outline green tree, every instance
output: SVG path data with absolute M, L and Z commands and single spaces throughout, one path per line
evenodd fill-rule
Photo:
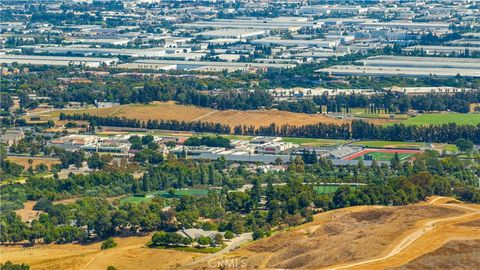
M 455 141 L 455 144 L 462 153 L 469 152 L 473 150 L 474 145 L 472 141 L 466 139 L 460 138 Z
M 117 246 L 117 244 L 113 238 L 111 237 L 107 238 L 104 242 L 103 241 L 101 247 L 102 251 L 104 249 L 108 249 L 113 248 Z
M 235 236 L 233 232 L 231 231 L 225 231 L 224 237 L 229 240 L 234 238 Z

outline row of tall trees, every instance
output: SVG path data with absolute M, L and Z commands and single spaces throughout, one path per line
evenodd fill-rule
M 347 123 L 339 125 L 333 124 L 325 124 L 321 123 L 309 125 L 295 126 L 286 124 L 279 126 L 274 124 L 259 127 L 238 125 L 232 129 L 230 126 L 217 123 L 199 122 L 189 122 L 172 120 L 166 121 L 150 120 L 146 122 L 131 119 L 115 117 L 103 117 L 86 114 L 77 114 L 69 115 L 61 113 L 60 120 L 81 120 L 90 121 L 91 125 L 98 125 L 141 128 L 174 130 L 204 132 L 211 132 L 229 134 L 232 130 L 234 134 L 243 135 L 262 135 L 292 137 L 303 137 L 333 139 L 365 139 L 399 141 L 413 141 L 447 143 L 452 143 L 461 138 L 469 140 L 475 143 L 480 143 L 480 125 L 458 125 L 454 123 L 439 125 L 413 126 L 407 126 L 403 124 L 396 124 L 389 126 L 381 126 L 372 124 L 362 120 L 353 120 L 351 124 Z

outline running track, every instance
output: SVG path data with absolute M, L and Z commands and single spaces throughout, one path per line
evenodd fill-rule
M 408 154 L 417 154 L 422 152 L 419 150 L 396 149 L 364 149 L 360 151 L 342 158 L 344 160 L 352 160 L 356 158 L 360 157 L 368 153 L 375 152 L 385 153 L 389 153 Z

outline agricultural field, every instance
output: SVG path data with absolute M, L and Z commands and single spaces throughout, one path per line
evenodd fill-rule
M 451 123 L 455 123 L 459 125 L 476 125 L 480 124 L 480 113 L 469 113 L 465 114 L 455 113 L 437 113 L 435 114 L 426 114 L 418 115 L 407 120 L 402 122 L 403 124 L 408 125 L 439 125 Z
M 78 114 L 87 113 L 100 116 L 114 116 L 132 118 L 140 120 L 147 120 L 151 119 L 158 120 L 199 121 L 227 124 L 231 126 L 240 125 L 254 126 L 267 125 L 273 123 L 280 125 L 286 124 L 295 125 L 303 125 L 319 123 L 326 123 L 341 124 L 351 120 L 338 119 L 319 114 L 307 114 L 273 110 L 254 110 L 250 111 L 232 110 L 216 110 L 191 106 L 179 105 L 172 102 L 155 102 L 150 104 L 139 104 L 125 105 L 109 108 L 97 108 L 74 110 L 59 110 L 40 113 L 38 114 L 44 118 L 58 119 L 61 112 L 68 114 Z M 376 124 L 387 124 L 399 121 L 388 119 L 371 119 L 370 121 Z

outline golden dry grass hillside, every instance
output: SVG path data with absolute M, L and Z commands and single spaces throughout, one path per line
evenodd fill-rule
M 31 247 L 9 246 L 2 246 L 0 259 L 2 263 L 9 260 L 15 263 L 23 262 L 31 266 L 31 269 L 72 270 L 80 269 L 89 270 L 106 269 L 109 265 L 113 266 L 117 269 L 153 269 L 157 270 L 170 269 L 174 269 L 180 265 L 190 261 L 199 256 L 206 256 L 201 254 L 171 250 L 157 249 L 153 249 L 146 247 L 146 243 L 150 240 L 151 235 L 140 237 L 114 238 L 119 245 L 115 248 L 104 250 L 100 248 L 101 243 L 97 243 L 88 245 L 70 244 L 58 245 L 54 244 L 50 245 L 38 245 Z
M 448 198 L 438 197 L 426 202 L 414 205 L 394 207 L 390 206 L 358 206 L 331 211 L 316 215 L 313 222 L 276 233 L 271 237 L 248 243 L 238 249 L 222 254 L 203 254 L 161 249 L 150 249 L 145 246 L 151 236 L 116 238 L 119 247 L 107 250 L 100 250 L 100 243 L 85 245 L 72 244 L 60 245 L 37 245 L 33 247 L 2 246 L 0 261 L 22 262 L 31 265 L 32 269 L 106 269 L 110 264 L 118 269 L 212 269 L 218 269 L 219 262 L 231 261 L 242 262 L 234 267 L 222 269 L 238 269 L 239 265 L 246 266 L 242 269 L 406 269 L 453 269 L 458 265 L 480 265 L 478 250 L 480 239 L 480 205 L 464 204 Z
M 480 205 L 464 205 L 457 203 L 447 203 L 441 198 L 434 205 L 426 203 L 399 207 L 365 206 L 347 208 L 316 215 L 314 221 L 290 230 L 283 231 L 272 236 L 249 244 L 216 259 L 221 261 L 236 260 L 241 260 L 251 269 L 385 269 L 393 267 L 399 267 L 412 261 L 423 255 L 433 252 L 453 240 L 471 240 L 480 239 Z M 480 263 L 480 257 L 470 256 L 470 263 Z M 208 263 L 194 265 L 196 269 L 203 269 Z M 474 222 L 468 226 L 464 226 L 465 222 Z M 452 253 L 452 260 L 459 255 Z
M 303 125 L 319 123 L 325 123 L 342 124 L 350 120 L 338 119 L 319 114 L 315 115 L 274 110 L 251 110 L 247 111 L 233 110 L 216 110 L 191 106 L 179 105 L 172 102 L 155 102 L 151 104 L 138 104 L 126 105 L 109 108 L 98 108 L 75 110 L 61 110 L 45 112 L 36 112 L 43 117 L 57 117 L 62 112 L 69 114 L 79 114 L 86 113 L 101 116 L 113 116 L 124 117 L 141 120 L 147 120 L 151 119 L 162 120 L 197 121 L 220 123 L 232 126 L 239 125 L 255 125 L 253 126 L 267 125 L 274 123 L 278 125 L 288 124 L 293 125 Z M 369 121 L 379 124 L 391 123 L 397 120 L 383 119 L 369 119 Z

